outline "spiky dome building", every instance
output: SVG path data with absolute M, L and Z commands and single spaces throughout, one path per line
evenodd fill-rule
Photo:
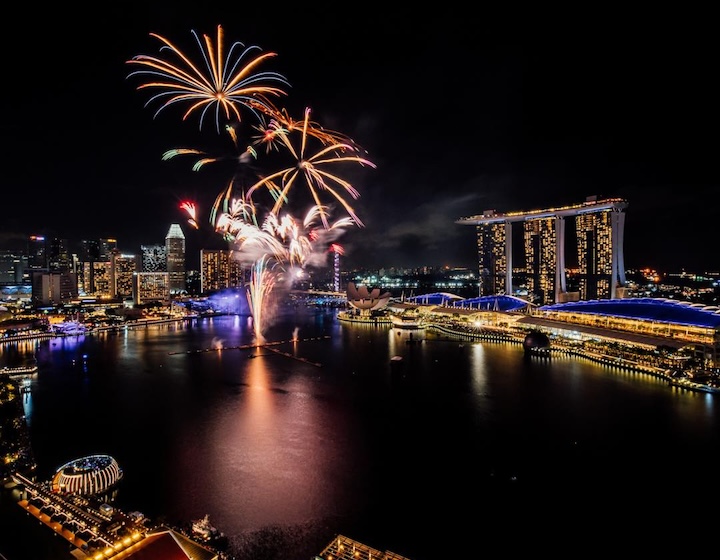
M 75 493 L 88 496 L 99 494 L 108 490 L 118 483 L 124 474 L 115 459 L 108 455 L 92 455 L 70 461 L 57 470 L 51 482 L 51 487 L 54 492 L 63 493 Z

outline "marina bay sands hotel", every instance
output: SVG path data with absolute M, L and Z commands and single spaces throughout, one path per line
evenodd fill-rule
M 515 223 L 522 223 L 524 266 L 515 270 L 523 276 L 532 302 L 542 305 L 581 300 L 622 298 L 626 284 L 623 252 L 623 234 L 627 202 L 622 199 L 609 199 L 599 200 L 595 197 L 588 197 L 585 202 L 564 207 L 506 213 L 498 213 L 494 210 L 485 210 L 483 214 L 459 219 L 455 223 L 476 226 L 480 281 L 480 295 L 513 294 L 513 232 Z M 578 277 L 576 289 L 568 291 L 566 267 L 566 247 L 571 239 L 566 239 L 566 218 L 573 218 Z

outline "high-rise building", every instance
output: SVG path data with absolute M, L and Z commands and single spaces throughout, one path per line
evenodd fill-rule
M 32 291 L 31 301 L 34 306 L 51 306 L 60 305 L 68 302 L 78 297 L 77 284 L 77 279 L 75 273 L 65 272 L 34 271 L 31 273 Z
M 169 303 L 170 299 L 169 280 L 169 276 L 167 272 L 138 272 L 133 275 L 133 296 L 134 304 L 139 305 L 154 302 Z
M 165 243 L 167 258 L 167 268 L 169 287 L 171 296 L 181 294 L 186 292 L 186 267 L 185 244 L 185 237 L 179 224 L 172 224 L 165 239 Z
M 100 255 L 100 245 L 98 240 L 94 239 L 84 239 L 80 241 L 80 251 L 79 258 L 81 263 L 87 263 L 101 260 Z
M 18 251 L 6 250 L 0 250 L 0 285 L 18 285 L 23 284 L 24 280 L 23 272 L 28 268 L 28 260 L 27 256 Z
M 626 201 L 622 199 L 599 200 L 595 197 L 588 197 L 584 203 L 549 209 L 503 213 L 487 210 L 483 214 L 460 219 L 455 223 L 476 226 L 478 237 L 479 269 L 482 295 L 512 294 L 513 256 L 512 223 L 524 222 L 525 273 L 530 299 L 541 305 L 578 299 L 598 299 L 622 297 L 626 283 L 624 266 L 623 249 Z M 567 292 L 565 260 L 566 228 L 564 219 L 568 217 L 575 218 L 576 244 L 580 277 L 578 293 Z M 504 286 L 499 280 L 504 275 Z
M 526 281 L 529 299 L 533 302 L 541 302 L 545 304 L 555 303 L 555 285 L 556 281 L 557 257 L 561 252 L 558 247 L 558 217 L 549 217 L 529 220 L 523 223 L 524 235 L 525 265 Z
M 117 251 L 117 240 L 113 238 L 102 238 L 98 239 L 85 239 L 80 242 L 79 260 L 72 255 L 68 258 L 77 275 L 77 288 L 79 293 L 83 295 L 93 295 L 97 297 L 108 298 L 115 298 L 115 287 L 113 265 L 113 256 Z M 75 263 L 76 259 L 80 261 Z
M 117 250 L 117 240 L 113 238 L 102 238 L 98 240 L 98 244 L 99 256 L 98 260 L 106 261 L 110 261 L 112 253 Z
M 167 272 L 167 254 L 165 245 L 155 244 L 149 245 L 141 245 L 141 272 Z
M 68 239 L 54 237 L 49 239 L 47 244 L 48 248 L 48 267 L 51 272 L 75 272 L 72 269 L 73 263 L 72 256 L 69 249 Z
M 201 279 L 201 293 L 206 294 L 229 288 L 234 288 L 242 286 L 243 282 L 243 271 L 242 264 L 238 260 L 233 258 L 233 252 L 229 250 L 220 250 L 202 249 L 200 253 Z
M 46 240 L 44 236 L 38 235 L 31 235 L 28 239 L 28 268 L 31 270 L 44 270 L 48 269 L 48 262 Z
M 133 291 L 133 277 L 134 273 L 138 272 L 138 260 L 136 255 L 132 254 L 122 254 L 116 250 L 112 254 L 112 269 L 114 292 L 115 297 L 122 298 L 128 298 L 132 297 Z
M 617 286 L 625 284 L 623 254 L 618 248 L 622 246 L 625 214 L 621 212 L 604 211 L 606 212 L 580 214 L 576 218 L 577 243 L 580 298 L 584 300 L 595 299 L 604 299 L 616 297 Z
M 508 274 L 512 266 L 512 253 L 508 250 L 510 246 L 506 239 L 511 235 L 510 225 L 499 215 L 496 220 L 494 211 L 486 211 L 483 215 L 483 220 L 476 225 L 479 268 L 479 295 L 483 296 L 504 293 L 511 293 L 511 287 L 506 285 Z
M 115 297 L 114 291 L 113 272 L 112 261 L 97 261 L 89 264 L 91 283 L 91 287 L 89 292 L 85 291 L 88 295 L 92 295 L 99 298 L 110 299 Z

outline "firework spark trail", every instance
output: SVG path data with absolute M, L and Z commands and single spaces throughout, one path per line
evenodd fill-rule
M 199 229 L 199 225 L 197 221 L 197 213 L 196 206 L 193 202 L 189 201 L 184 201 L 180 203 L 180 208 L 186 211 L 190 217 L 188 220 L 189 224 L 196 229 Z
M 193 171 L 200 171 L 205 165 L 229 160 L 237 162 L 240 167 L 246 166 L 255 159 L 257 159 L 257 153 L 254 147 L 250 145 L 241 150 L 235 126 L 229 124 L 225 126 L 225 130 L 231 138 L 234 146 L 234 153 L 231 155 L 211 155 L 206 151 L 194 148 L 176 148 L 168 150 L 162 156 L 163 161 L 169 160 L 179 156 L 201 156 L 192 166 Z
M 340 230 L 354 224 L 350 218 L 341 218 L 326 228 L 316 227 L 316 221 L 322 210 L 314 205 L 300 222 L 288 213 L 280 216 L 270 213 L 259 227 L 248 213 L 244 202 L 237 199 L 230 203 L 231 212 L 220 214 L 217 220 L 218 231 L 222 231 L 226 238 L 234 243 L 240 260 L 245 262 L 257 259 L 258 253 L 271 255 L 280 263 L 286 262 L 292 265 L 304 266 L 312 255 L 319 253 L 318 247 L 323 247 L 340 235 Z M 250 255 L 244 259 L 242 255 Z
M 202 54 L 203 65 L 197 65 L 177 47 L 163 36 L 153 33 L 149 35 L 162 42 L 161 52 L 168 50 L 178 61 L 174 62 L 150 55 L 137 55 L 126 63 L 142 67 L 128 76 L 146 75 L 158 80 L 142 83 L 137 89 L 160 89 L 147 101 L 146 106 L 158 101 L 162 102 L 154 117 L 166 108 L 177 103 L 190 105 L 182 117 L 185 121 L 193 112 L 200 111 L 200 128 L 202 128 L 207 111 L 214 107 L 216 126 L 219 133 L 221 114 L 228 121 L 234 116 L 238 121 L 242 121 L 239 105 L 248 109 L 261 121 L 261 115 L 273 115 L 280 113 L 270 98 L 286 95 L 283 85 L 289 87 L 289 83 L 281 74 L 274 72 L 264 72 L 254 73 L 256 67 L 267 59 L 274 57 L 276 53 L 270 52 L 254 56 L 253 51 L 260 50 L 257 46 L 246 47 L 240 42 L 233 43 L 224 59 L 224 33 L 221 25 L 217 25 L 215 44 L 208 35 L 203 35 L 203 42 L 193 29 L 192 33 Z
M 253 318 L 253 326 L 255 337 L 255 341 L 257 345 L 263 344 L 265 340 L 263 332 L 264 320 L 264 315 L 268 308 L 268 298 L 274 287 L 278 276 L 273 273 L 271 265 L 265 255 L 263 255 L 255 261 L 254 265 L 251 272 L 251 280 L 248 293 L 248 302 Z
M 253 145 L 266 144 L 266 154 L 273 150 L 278 150 L 283 136 L 296 131 L 304 131 L 308 135 L 316 138 L 325 145 L 342 145 L 344 150 L 348 149 L 347 146 L 351 146 L 354 151 L 362 151 L 350 137 L 336 131 L 325 129 L 317 123 L 306 118 L 299 121 L 291 118 L 284 108 L 276 112 L 266 124 L 266 119 L 261 117 L 261 124 L 252 127 L 261 134 L 253 136 Z

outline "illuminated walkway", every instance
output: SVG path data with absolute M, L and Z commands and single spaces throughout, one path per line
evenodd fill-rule
M 315 560 L 409 560 L 408 558 L 389 551 L 383 551 L 377 550 L 342 535 L 338 535 L 321 553 Z

